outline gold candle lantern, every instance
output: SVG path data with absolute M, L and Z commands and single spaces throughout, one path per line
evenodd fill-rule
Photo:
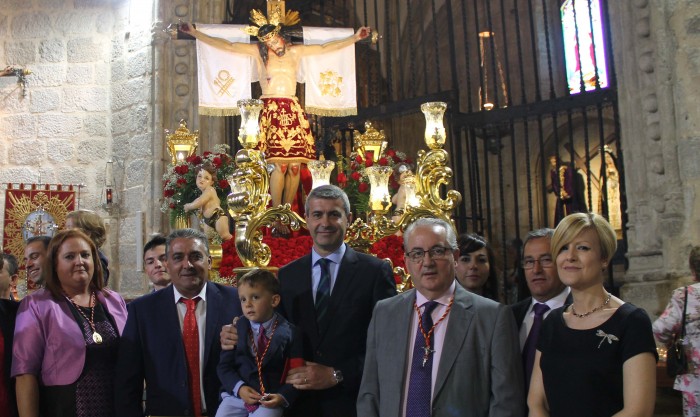
M 180 121 L 179 126 L 174 133 L 170 133 L 169 129 L 165 129 L 167 149 L 171 157 L 171 161 L 173 165 L 177 164 L 179 161 L 183 161 L 195 153 L 198 146 L 199 131 L 190 132 L 190 131 L 187 127 L 187 123 L 184 119 Z
M 242 118 L 241 125 L 238 138 L 242 146 L 246 149 L 252 149 L 256 147 L 259 141 L 260 128 L 259 127 L 259 116 L 263 106 L 263 101 L 256 99 L 244 99 L 237 102 L 238 107 Z
M 370 190 L 369 207 L 373 212 L 385 214 L 391 205 L 391 198 L 388 187 L 389 179 L 392 173 L 392 168 L 385 166 L 379 166 L 375 165 L 366 169 L 366 173 L 369 179 L 371 188 Z
M 402 180 L 405 191 L 405 207 L 417 207 L 420 205 L 420 201 L 417 195 L 416 190 L 416 179 L 413 174 L 409 174 Z
M 427 146 L 432 150 L 440 149 L 444 146 L 446 137 L 445 129 L 443 123 L 443 117 L 447 107 L 446 102 L 429 102 L 421 105 L 421 109 L 425 116 L 426 120 L 425 141 Z
M 335 166 L 335 164 L 333 161 L 325 160 L 312 160 L 306 165 L 311 173 L 312 177 L 312 189 L 316 188 L 322 185 L 330 185 L 330 177 L 331 173 Z
M 379 131 L 373 127 L 371 122 L 365 122 L 365 133 L 361 133 L 355 129 L 354 134 L 354 139 L 356 150 L 362 158 L 366 157 L 367 153 L 371 153 L 373 161 L 376 162 L 380 159 L 387 146 L 387 142 L 385 139 L 385 135 L 383 130 Z

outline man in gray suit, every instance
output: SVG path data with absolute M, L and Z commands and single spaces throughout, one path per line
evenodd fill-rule
M 525 408 L 521 359 L 517 331 L 513 315 L 506 306 L 468 292 L 455 283 L 455 263 L 459 256 L 455 233 L 451 225 L 441 219 L 418 219 L 403 233 L 406 264 L 415 288 L 377 304 L 369 327 L 364 371 L 357 404 L 358 416 L 368 417 L 491 416 L 523 416 Z

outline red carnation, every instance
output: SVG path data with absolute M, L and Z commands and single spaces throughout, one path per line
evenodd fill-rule
M 401 161 L 399 157 L 395 155 L 393 156 L 392 157 L 392 158 L 395 163 L 399 163 Z
M 369 186 L 367 183 L 363 182 L 361 183 L 360 183 L 358 187 L 358 191 L 361 193 L 365 193 L 369 191 Z
M 192 164 L 194 165 L 198 165 L 202 163 L 202 159 L 201 156 L 197 155 L 192 155 L 186 159 L 187 162 Z
M 351 174 L 351 178 L 356 181 L 359 181 L 361 177 L 361 174 L 357 171 L 356 171 Z
M 171 209 L 175 209 L 176 206 L 175 203 L 170 203 L 169 206 Z
M 365 161 L 365 165 L 366 167 L 370 167 L 373 166 L 373 162 L 374 163 L 372 158 L 370 154 L 369 156 Z
M 392 149 L 390 149 L 386 151 L 386 155 L 389 157 L 394 158 L 396 156 L 396 152 Z
M 182 186 L 186 184 L 187 182 L 187 180 L 183 178 L 179 178 L 178 180 L 177 178 L 177 184 L 178 186 Z
M 227 180 L 225 179 L 220 179 L 218 183 L 219 188 L 224 189 L 225 189 L 229 187 L 229 184 Z
M 388 165 L 388 161 L 386 157 L 383 157 L 378 160 L 378 164 L 381 166 L 386 166 Z
M 212 161 L 214 167 L 218 169 L 220 166 L 222 162 L 221 158 L 219 157 L 214 157 Z
M 206 158 L 213 153 L 209 152 L 211 151 L 208 151 L 204 152 L 202 156 L 205 158 Z
M 164 189 L 164 196 L 167 197 L 172 197 L 174 194 L 175 193 L 174 190 L 170 189 L 166 189 L 165 191 Z
M 359 155 L 357 155 L 355 159 L 355 161 L 359 164 L 361 164 L 363 162 L 363 158 Z
M 345 187 L 347 183 L 347 177 L 345 173 L 341 172 L 342 173 L 339 173 L 337 177 L 337 181 L 338 185 L 342 188 L 346 188 Z

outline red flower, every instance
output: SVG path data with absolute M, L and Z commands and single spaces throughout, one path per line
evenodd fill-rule
M 212 154 L 213 153 L 209 151 L 205 151 L 202 156 L 205 158 L 209 157 L 208 156 Z
M 357 171 L 355 171 L 351 174 L 351 178 L 356 181 L 359 181 L 361 177 L 361 174 Z
M 227 189 L 229 186 L 229 184 L 227 180 L 226 179 L 222 179 L 218 181 L 218 184 L 219 188 L 223 189 Z
M 175 167 L 175 172 L 180 175 L 184 175 L 188 173 L 189 171 L 189 166 L 187 165 L 180 165 Z
M 347 177 L 345 173 L 342 172 L 338 174 L 337 178 L 337 182 L 341 188 L 345 188 L 345 187 L 347 183 Z
M 361 182 L 358 187 L 358 191 L 361 193 L 365 193 L 369 191 L 369 186 L 367 183 L 363 182 Z
M 412 164 L 412 162 L 411 158 L 406 158 L 405 162 L 408 164 Z
M 176 208 L 175 207 L 175 203 L 170 203 L 169 207 L 172 209 Z
M 392 157 L 392 158 L 395 163 L 399 163 L 401 161 L 399 157 L 395 155 L 393 156 Z
M 212 161 L 212 163 L 214 166 L 214 167 L 218 169 L 222 163 L 222 159 L 219 157 L 214 157 Z
M 359 164 L 361 164 L 363 162 L 363 158 L 359 155 L 357 155 L 355 159 L 355 161 Z
M 168 189 L 164 190 L 164 196 L 167 197 L 172 197 L 175 193 L 175 191 L 171 189 Z
M 201 156 L 197 155 L 192 155 L 186 159 L 187 162 L 194 165 L 198 165 L 202 163 L 202 159 Z
M 374 163 L 372 158 L 370 154 L 370 157 L 365 159 L 365 165 L 366 167 L 370 167 L 373 166 L 373 162 Z
M 183 178 L 179 178 L 177 181 L 177 185 L 182 187 L 183 186 L 187 183 L 187 180 Z
M 381 166 L 386 166 L 388 165 L 388 161 L 386 157 L 383 157 L 378 160 L 378 164 Z
M 396 156 L 396 152 L 392 149 L 390 149 L 386 151 L 386 156 L 394 158 Z

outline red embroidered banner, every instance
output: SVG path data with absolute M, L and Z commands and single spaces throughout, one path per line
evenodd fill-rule
M 3 251 L 14 255 L 22 265 L 20 275 L 21 282 L 26 282 L 23 263 L 24 243 L 29 237 L 43 235 L 51 236 L 65 224 L 66 215 L 75 208 L 75 192 L 72 185 L 68 186 L 43 184 L 38 184 L 27 185 L 21 184 L 17 187 L 12 184 L 7 184 L 5 199 L 4 224 L 3 231 Z M 31 291 L 31 287 L 26 289 Z

